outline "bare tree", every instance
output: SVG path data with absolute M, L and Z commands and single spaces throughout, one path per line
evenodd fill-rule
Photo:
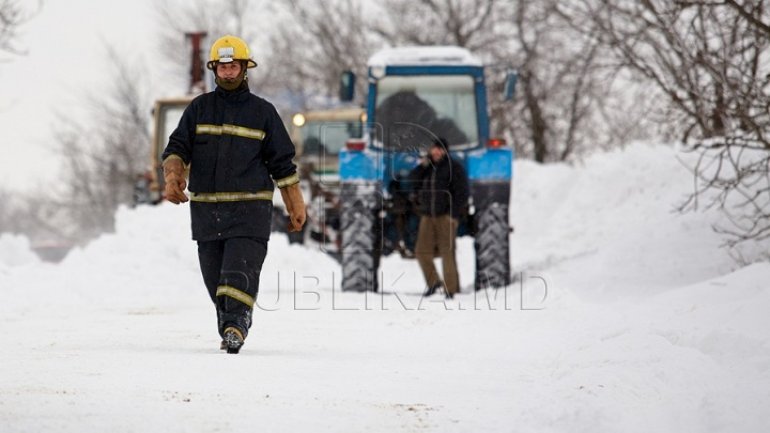
M 18 46 L 19 28 L 24 24 L 29 21 L 34 14 L 39 10 L 42 5 L 42 1 L 38 1 L 37 11 L 30 11 L 20 5 L 21 1 L 15 0 L 0 0 L 0 51 L 16 55 L 24 54 L 24 50 Z
M 721 1 L 605 0 L 593 1 L 583 0 L 585 9 L 601 29 L 603 40 L 626 66 L 657 87 L 667 103 L 667 124 L 691 150 L 700 152 L 700 159 L 693 168 L 696 178 L 695 191 L 682 208 L 697 207 L 703 197 L 711 197 L 706 204 L 723 208 L 732 224 L 716 228 L 732 235 L 731 244 L 749 239 L 770 238 L 770 180 L 767 173 L 770 162 L 770 139 L 767 134 L 770 124 L 770 30 L 770 13 L 767 0 L 747 1 L 727 0 Z M 717 194 L 703 195 L 708 191 Z
M 111 87 L 102 92 L 87 94 L 87 113 L 89 121 L 86 125 L 76 122 L 76 113 L 60 113 L 59 129 L 55 133 L 59 153 L 63 162 L 63 189 L 53 201 L 64 213 L 71 227 L 69 236 L 87 239 L 114 228 L 114 213 L 119 205 L 132 203 L 134 188 L 137 176 L 145 171 L 148 162 L 149 144 L 149 103 L 142 93 L 138 70 L 130 66 L 113 52 L 108 56 L 117 60 L 113 65 L 115 72 Z
M 510 2 L 501 0 L 397 0 L 384 3 L 381 9 L 370 21 L 371 29 L 383 39 L 392 45 L 408 44 L 415 45 L 454 45 L 464 47 L 476 52 L 490 51 L 494 47 L 505 43 L 504 37 L 510 30 L 510 24 L 506 24 L 506 18 L 510 18 Z
M 29 196 L 21 192 L 0 188 L 0 202 L 4 204 L 0 208 L 0 233 L 23 233 L 29 236 L 46 236 L 57 231 L 48 218 L 51 214 L 46 211 L 52 207 L 46 205 L 47 200 L 39 195 Z M 21 2 L 16 0 L 0 0 L 0 52 L 14 56 L 25 55 L 25 50 L 20 45 L 20 37 L 19 32 L 22 26 L 31 20 L 42 8 L 42 1 L 38 1 L 35 9 L 28 9 L 29 3 L 22 6 Z M 7 60 L 0 56 L 0 62 Z
M 67 236 L 67 228 L 60 226 L 63 219 L 61 209 L 52 204 L 52 197 L 44 192 L 36 191 L 32 194 L 0 188 L 0 200 L 4 205 L 0 208 L 0 233 L 10 233 L 23 234 L 32 240 L 67 244 L 71 243 Z
M 5 188 L 0 188 L 0 201 L 2 201 L 3 205 L 0 209 L 0 233 L 15 233 L 19 232 L 18 204 L 15 199 L 15 195 Z
M 623 79 L 620 67 L 606 54 L 601 42 L 598 26 L 573 11 L 570 7 L 572 3 L 549 0 L 536 3 L 522 1 L 516 2 L 515 15 L 516 31 L 515 38 L 521 58 L 520 68 L 522 84 L 518 113 L 524 120 L 524 126 L 519 128 L 516 141 L 521 152 L 527 150 L 520 143 L 532 142 L 532 155 L 536 161 L 563 161 L 597 148 L 608 148 L 620 145 L 630 136 L 642 135 L 636 126 L 645 111 L 626 111 L 625 116 L 629 121 L 618 127 L 609 126 L 613 112 L 611 107 L 624 105 L 632 83 Z
M 272 39 L 276 72 L 280 70 L 280 78 L 273 81 L 275 85 L 290 89 L 293 94 L 300 95 L 303 105 L 319 103 L 308 98 L 319 95 L 328 98 L 336 97 L 341 71 L 352 70 L 360 77 L 366 77 L 365 60 L 377 49 L 385 46 L 450 44 L 467 47 L 472 50 L 483 48 L 490 52 L 493 46 L 504 45 L 505 38 L 500 30 L 507 2 L 499 0 L 438 2 L 423 0 L 415 2 L 402 0 L 391 1 L 381 5 L 357 0 L 346 0 L 301 2 L 293 0 L 282 0 L 283 19 L 289 23 L 280 27 Z M 357 82 L 358 95 L 363 95 L 366 84 L 365 79 Z
M 172 0 L 161 0 L 155 7 L 157 21 L 159 25 L 158 48 L 157 54 L 168 60 L 168 72 L 179 78 L 172 81 L 178 83 L 180 88 L 189 81 L 191 62 L 191 48 L 185 34 L 195 32 L 206 32 L 208 36 L 207 43 L 201 47 L 204 64 L 208 57 L 208 48 L 214 40 L 227 34 L 232 34 L 251 42 L 255 42 L 258 36 L 253 26 L 248 26 L 251 12 L 259 6 L 251 0 L 194 0 L 190 1 Z M 252 75 L 250 85 L 258 85 Z
M 344 70 L 352 70 L 360 77 L 365 76 L 365 60 L 372 48 L 365 20 L 365 12 L 360 1 L 352 0 L 323 1 L 319 0 L 306 1 L 282 0 L 279 4 L 279 19 L 284 23 L 271 38 L 272 52 L 271 57 L 270 86 L 275 90 L 282 88 L 291 92 L 299 101 L 300 108 L 307 108 L 311 105 L 327 103 L 337 97 L 340 75 Z M 366 85 L 365 80 L 360 80 L 357 84 L 358 95 L 362 95 Z
M 575 18 L 559 8 L 562 2 L 550 0 L 536 2 L 489 0 L 397 0 L 388 3 L 370 26 L 376 34 L 391 45 L 408 44 L 425 45 L 450 44 L 468 48 L 490 65 L 490 111 L 493 128 L 513 141 L 519 155 L 532 157 L 538 161 L 566 160 L 589 148 L 608 145 L 614 141 L 613 131 L 602 127 L 602 110 L 609 96 L 609 86 L 614 70 L 603 64 L 596 26 L 591 23 L 574 23 Z M 502 100 L 503 74 L 496 67 L 516 67 L 520 75 L 520 91 L 514 108 Z

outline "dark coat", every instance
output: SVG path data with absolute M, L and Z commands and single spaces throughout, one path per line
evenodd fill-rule
M 163 154 L 164 159 L 171 155 L 177 155 L 190 165 L 189 188 L 191 193 L 254 193 L 274 190 L 274 181 L 280 184 L 288 179 L 296 178 L 296 167 L 292 160 L 295 154 L 294 146 L 277 112 L 272 104 L 250 92 L 246 85 L 234 91 L 227 91 L 219 87 L 213 91 L 196 97 L 185 110 L 178 126 L 169 138 L 169 142 Z M 272 200 L 261 200 L 214 203 L 195 202 L 193 198 L 191 209 L 193 240 L 204 241 L 236 237 L 269 238 L 272 210 Z
M 465 170 L 461 163 L 446 156 L 436 164 L 420 165 L 413 169 L 409 176 L 417 191 L 417 208 L 420 215 L 433 216 L 438 216 L 450 214 L 454 218 L 458 219 L 466 212 L 469 198 L 469 181 Z

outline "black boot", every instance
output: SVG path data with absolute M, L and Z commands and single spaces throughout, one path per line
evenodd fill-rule
M 223 342 L 226 347 L 227 353 L 232 354 L 237 354 L 244 343 L 243 333 L 236 327 L 231 326 L 225 329 L 223 335 Z
M 427 297 L 431 296 L 436 293 L 439 289 L 443 287 L 443 283 L 440 282 L 435 284 L 426 290 L 422 296 Z

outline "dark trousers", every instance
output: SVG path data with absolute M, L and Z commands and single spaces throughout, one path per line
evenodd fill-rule
M 432 287 L 442 282 L 433 263 L 434 256 L 438 256 L 442 259 L 443 274 L 445 287 L 448 294 L 454 294 L 459 292 L 459 281 L 455 256 L 455 239 L 458 225 L 456 220 L 452 219 L 448 214 L 434 217 L 424 215 L 421 219 L 415 249 L 415 255 L 422 270 L 428 287 Z
M 242 331 L 245 338 L 251 325 L 251 318 L 258 291 L 260 273 L 267 251 L 267 241 L 263 239 L 242 237 L 214 241 L 198 242 L 198 251 L 200 266 L 204 281 L 211 299 L 216 307 L 219 333 L 222 335 L 226 327 L 235 325 Z

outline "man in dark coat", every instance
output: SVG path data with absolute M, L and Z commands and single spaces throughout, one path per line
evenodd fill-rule
M 466 212 L 469 195 L 469 190 L 467 174 L 461 163 L 452 159 L 448 152 L 448 145 L 446 139 L 438 138 L 432 143 L 427 157 L 422 159 L 420 164 L 409 174 L 417 189 L 418 212 L 421 216 L 415 250 L 415 254 L 425 277 L 427 289 L 424 295 L 429 296 L 435 293 L 440 287 L 444 286 L 447 298 L 452 298 L 459 290 L 459 281 L 455 256 L 455 240 L 460 217 Z M 442 282 L 432 262 L 437 251 L 442 261 L 444 282 Z
M 246 69 L 256 67 L 244 40 L 228 35 L 217 40 L 212 46 L 208 66 L 215 74 L 217 86 L 215 90 L 195 98 L 186 109 L 163 154 L 166 199 L 176 204 L 189 201 L 184 192 L 187 185 L 185 178 L 188 171 L 191 207 L 192 237 L 197 241 L 200 266 L 204 281 L 217 312 L 219 334 L 222 338 L 221 349 L 238 354 L 251 326 L 252 313 L 258 291 L 261 268 L 266 255 L 270 230 L 274 185 L 278 186 L 290 217 L 289 231 L 300 231 L 306 217 L 296 166 L 292 161 L 295 154 L 294 147 L 277 112 L 272 104 L 250 92 L 246 79 Z

